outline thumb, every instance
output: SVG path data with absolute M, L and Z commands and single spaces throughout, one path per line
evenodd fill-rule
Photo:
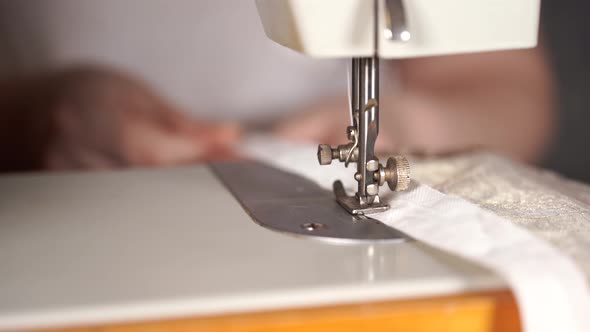
M 218 124 L 197 120 L 181 112 L 169 110 L 165 115 L 165 118 L 163 122 L 164 125 L 169 131 L 185 135 L 193 136 L 194 138 L 207 143 L 207 144 L 222 145 L 232 145 L 240 139 L 243 131 L 238 123 L 232 123 Z
M 230 123 L 228 124 L 220 124 L 207 126 L 203 128 L 198 136 L 203 138 L 209 142 L 214 145 L 218 145 L 231 146 L 239 142 L 242 136 L 243 132 L 242 128 L 236 123 Z
M 208 149 L 206 141 L 195 139 L 189 135 L 179 132 L 170 131 L 156 123 L 138 121 L 128 127 L 125 133 L 125 142 L 122 153 L 127 161 L 131 164 L 150 166 L 167 165 L 171 165 L 178 164 L 190 161 L 197 161 L 202 159 Z

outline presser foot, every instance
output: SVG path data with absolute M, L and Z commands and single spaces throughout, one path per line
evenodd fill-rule
M 390 207 L 380 201 L 379 192 L 380 188 L 386 184 L 393 191 L 402 191 L 408 189 L 410 182 L 410 166 L 407 159 L 402 156 L 395 156 L 387 160 L 385 164 L 381 164 L 375 153 L 375 146 L 379 130 L 379 81 L 378 68 L 379 60 L 377 56 L 367 58 L 353 58 L 350 74 L 350 109 L 351 125 L 346 128 L 346 136 L 349 142 L 345 144 L 334 147 L 328 144 L 319 144 L 317 154 L 319 165 L 330 165 L 334 159 L 343 163 L 347 168 L 350 163 L 356 163 L 357 169 L 354 178 L 358 184 L 357 193 L 353 196 L 349 196 L 345 193 L 342 183 L 338 181 L 334 183 L 334 191 L 338 204 L 352 215 L 366 215 L 385 211 Z
M 372 204 L 361 204 L 359 198 L 355 196 L 348 196 L 345 191 L 343 185 L 341 181 L 335 181 L 333 185 L 334 194 L 339 205 L 344 208 L 347 212 L 353 215 L 366 215 L 378 213 L 386 211 L 391 207 L 387 204 L 379 202 L 379 196 L 376 196 Z
M 381 202 L 378 193 L 380 187 L 386 184 L 393 192 L 403 191 L 408 189 L 411 180 L 410 175 L 410 166 L 406 158 L 401 156 L 398 156 L 388 159 L 386 165 L 382 165 L 375 157 L 368 165 L 369 174 L 374 183 L 368 186 L 366 192 L 371 195 L 366 199 L 358 193 L 353 196 L 348 196 L 345 191 L 341 181 L 334 182 L 333 189 L 337 203 L 352 215 L 368 215 L 383 212 L 389 209 L 389 205 Z M 333 159 L 345 159 L 342 152 L 347 146 L 343 145 L 336 148 L 332 148 L 328 145 L 320 145 L 318 149 L 318 157 L 320 164 L 325 165 Z M 357 172 L 355 179 L 359 182 L 361 178 Z

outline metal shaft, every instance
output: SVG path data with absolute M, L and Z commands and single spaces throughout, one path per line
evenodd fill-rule
M 389 158 L 386 165 L 381 164 L 375 154 L 375 145 L 379 132 L 379 58 L 378 60 L 380 38 L 379 27 L 379 5 L 382 0 L 374 0 L 375 28 L 374 56 L 370 57 L 353 58 L 350 76 L 350 109 L 352 121 L 346 132 L 349 143 L 333 147 L 327 144 L 318 145 L 318 160 L 321 165 L 330 165 L 334 159 L 344 162 L 346 167 L 351 162 L 357 162 L 357 172 L 354 177 L 358 184 L 358 189 L 355 196 L 348 196 L 343 189 L 336 189 L 343 186 L 338 180 L 335 184 L 335 192 L 338 203 L 350 213 L 355 215 L 382 212 L 389 208 L 388 204 L 381 202 L 379 195 L 379 187 L 387 183 L 390 189 L 394 191 L 399 191 L 407 189 L 410 183 L 409 164 L 406 159 L 401 156 Z M 405 22 L 390 22 L 388 28 L 392 38 L 399 32 L 399 36 L 402 40 L 409 38 L 409 34 Z M 403 10 L 401 0 L 392 0 L 388 2 L 387 10 Z M 390 18 L 398 19 L 402 14 L 390 13 Z
M 359 81 L 360 85 L 359 94 L 359 104 L 361 105 L 359 109 L 359 158 L 357 171 L 361 176 L 358 182 L 358 196 L 361 204 L 372 204 L 376 195 L 367 192 L 367 187 L 376 184 L 374 177 L 374 171 L 367 170 L 367 162 L 375 159 L 375 144 L 379 129 L 378 123 L 379 119 L 379 107 L 378 103 L 379 97 L 379 59 L 375 56 L 370 58 L 361 58 L 359 61 L 360 73 Z M 362 109 L 373 99 L 377 102 L 376 106 L 366 110 Z

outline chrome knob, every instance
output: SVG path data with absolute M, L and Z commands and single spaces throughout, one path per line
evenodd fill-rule
M 336 159 L 342 162 L 358 162 L 358 148 L 354 147 L 353 142 L 348 144 L 340 145 L 338 147 L 334 148 L 327 144 L 320 144 L 318 147 L 317 155 L 320 165 L 330 165 L 334 159 Z
M 378 180 L 379 186 L 387 183 L 389 188 L 393 191 L 402 191 L 408 189 L 411 182 L 410 173 L 410 166 L 408 160 L 402 156 L 396 156 L 388 159 L 386 166 L 381 165 L 378 171 L 375 172 L 375 179 Z
M 333 159 L 339 158 L 338 157 L 338 150 L 332 148 L 330 145 L 326 144 L 320 144 L 318 147 L 317 157 L 320 164 L 321 165 L 330 165 Z

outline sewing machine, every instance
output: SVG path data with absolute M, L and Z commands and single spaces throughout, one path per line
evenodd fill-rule
M 379 125 L 379 58 L 400 58 L 527 47 L 536 44 L 540 0 L 380 0 L 257 0 L 257 4 L 267 36 L 280 44 L 316 57 L 351 57 L 351 125 L 345 132 L 350 142 L 336 147 L 320 145 L 318 155 L 321 165 L 334 161 L 357 164 L 358 189 L 354 196 L 347 196 L 336 182 L 337 199 L 306 179 L 258 163 L 243 162 L 212 165 L 213 170 L 202 166 L 175 169 L 47 175 L 21 175 L 0 177 L 0 233 L 2 277 L 0 284 L 0 331 L 25 331 L 66 328 L 70 331 L 86 331 L 85 327 L 100 327 L 106 331 L 235 330 L 275 331 L 287 326 L 295 330 L 395 329 L 402 330 L 519 331 L 518 309 L 503 280 L 480 266 L 405 239 L 404 235 L 363 215 L 388 208 L 379 198 L 379 187 L 387 183 L 392 190 L 403 190 L 409 183 L 409 167 L 405 158 L 396 156 L 382 164 L 374 154 Z M 357 241 L 351 246 L 311 240 L 308 235 Z M 291 234 L 286 235 L 260 228 L 252 219 L 263 226 Z
M 410 165 L 404 156 L 394 156 L 382 164 L 375 154 L 375 144 L 379 131 L 379 58 L 394 59 L 507 49 L 535 47 L 537 39 L 540 0 L 448 0 L 257 0 L 258 9 L 266 33 L 269 38 L 280 44 L 313 57 L 328 58 L 352 58 L 350 69 L 350 109 L 351 125 L 344 130 L 349 143 L 333 147 L 323 144 L 318 147 L 318 157 L 320 165 L 329 165 L 334 160 L 358 164 L 354 177 L 358 184 L 357 192 L 353 197 L 346 196 L 339 183 L 334 184 L 337 202 L 352 214 L 369 214 L 389 209 L 380 199 L 379 188 L 386 183 L 392 191 L 406 190 L 410 182 Z
M 320 165 L 329 165 L 335 160 L 347 165 L 356 163 L 356 171 L 353 176 L 357 183 L 356 193 L 348 196 L 341 181 L 335 181 L 333 185 L 335 200 L 300 179 L 265 166 L 250 164 L 213 166 L 217 174 L 258 224 L 277 231 L 328 238 L 360 240 L 395 239 L 403 238 L 380 222 L 367 216 L 390 208 L 379 196 L 380 187 L 386 184 L 393 192 L 407 189 L 410 183 L 410 166 L 405 156 L 393 156 L 382 163 L 376 155 L 375 146 L 379 132 L 379 62 L 381 58 L 394 59 L 534 47 L 537 41 L 540 0 L 513 1 L 509 0 L 454 0 L 450 1 L 430 0 L 256 0 L 257 8 L 267 36 L 274 41 L 292 49 L 318 58 L 352 58 L 349 69 L 349 115 L 352 123 L 342 132 L 349 142 L 334 147 L 324 144 L 319 145 L 317 155 Z M 273 193 L 274 200 L 261 199 L 250 189 L 257 187 L 264 182 L 264 192 Z M 300 211 L 287 221 L 282 215 L 297 206 Z M 313 223 L 299 222 L 306 219 L 321 220 Z M 342 213 L 336 206 L 341 206 L 347 214 Z M 294 191 L 297 186 L 306 190 Z

